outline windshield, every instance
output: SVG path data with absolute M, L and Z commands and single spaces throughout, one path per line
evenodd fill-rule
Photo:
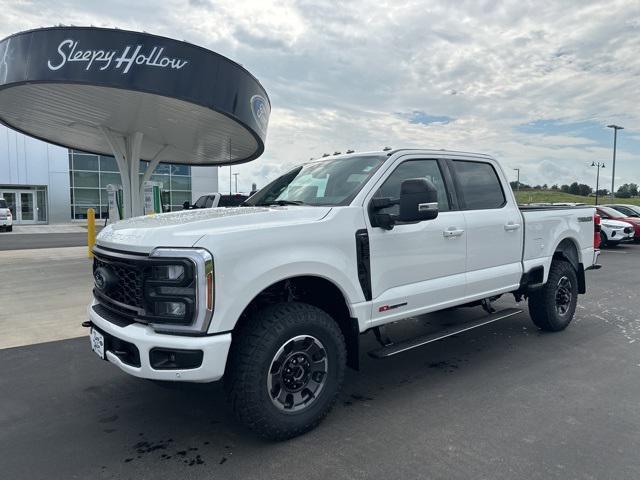
M 613 218 L 622 217 L 626 216 L 625 215 L 612 208 L 608 207 L 598 207 L 599 210 L 607 216 Z
M 613 205 L 610 207 L 630 217 L 636 217 L 640 216 L 640 213 L 631 207 L 630 206 L 618 205 Z
M 357 194 L 368 180 L 382 164 L 387 159 L 387 155 L 363 156 L 343 157 L 309 163 L 288 172 L 269 184 L 246 201 L 243 205 L 313 205 L 317 206 L 324 205 L 334 206 L 347 205 Z

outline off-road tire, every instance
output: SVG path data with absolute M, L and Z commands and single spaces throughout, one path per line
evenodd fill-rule
M 541 288 L 536 290 L 529 295 L 528 305 L 530 316 L 535 325 L 542 330 L 555 332 L 563 330 L 568 326 L 574 315 L 577 303 L 578 289 L 578 282 L 575 269 L 569 262 L 562 260 L 553 260 L 551 266 L 547 282 Z M 566 307 L 566 311 L 562 312 Z
M 291 302 L 271 305 L 255 313 L 234 333 L 224 380 L 226 394 L 233 410 L 240 422 L 264 438 L 272 440 L 285 440 L 302 434 L 316 427 L 332 408 L 342 383 L 346 366 L 346 353 L 345 340 L 337 323 L 324 311 L 314 306 L 302 303 Z M 298 411 L 283 411 L 275 405 L 267 387 L 273 360 L 284 346 L 298 336 L 311 336 L 322 342 L 327 361 L 327 369 L 323 386 L 313 401 Z

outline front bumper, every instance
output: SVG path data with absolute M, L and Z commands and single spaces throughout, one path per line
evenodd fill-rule
M 126 363 L 112 351 L 107 349 L 105 353 L 106 359 L 128 374 L 142 378 L 169 381 L 202 382 L 210 382 L 218 380 L 223 376 L 231 341 L 231 333 L 207 336 L 182 336 L 156 333 L 151 327 L 138 323 L 134 323 L 121 327 L 107 320 L 94 311 L 92 303 L 87 310 L 89 321 L 100 330 L 117 339 L 135 345 L 139 353 L 139 366 L 131 365 Z M 203 354 L 201 365 L 196 368 L 188 369 L 157 370 L 151 367 L 150 358 L 150 351 L 155 348 L 177 350 L 201 350 Z

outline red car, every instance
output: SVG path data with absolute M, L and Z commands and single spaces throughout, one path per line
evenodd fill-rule
M 597 206 L 596 209 L 598 214 L 604 219 L 610 219 L 614 220 L 623 221 L 633 225 L 635 234 L 634 237 L 634 241 L 636 242 L 640 241 L 640 217 L 629 217 L 615 209 L 610 207 L 604 206 Z

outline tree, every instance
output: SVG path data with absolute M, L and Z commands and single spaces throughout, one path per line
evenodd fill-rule
M 578 195 L 580 194 L 579 185 L 577 182 L 573 182 L 569 187 L 569 193 L 574 195 Z
M 551 186 L 551 190 L 553 191 L 557 191 L 560 190 L 560 186 L 559 188 L 558 184 L 555 184 Z
M 597 191 L 597 195 L 600 196 L 605 196 L 609 195 L 609 190 L 605 188 L 606 189 L 601 189 Z
M 630 185 L 626 183 L 619 187 L 616 193 L 616 196 L 620 198 L 631 198 Z
M 560 188 L 562 192 L 567 193 L 569 193 L 570 189 L 569 185 L 565 184 L 563 184 Z
M 592 193 L 592 189 L 589 185 L 583 184 L 579 184 L 578 187 L 579 195 L 584 196 L 588 196 Z

